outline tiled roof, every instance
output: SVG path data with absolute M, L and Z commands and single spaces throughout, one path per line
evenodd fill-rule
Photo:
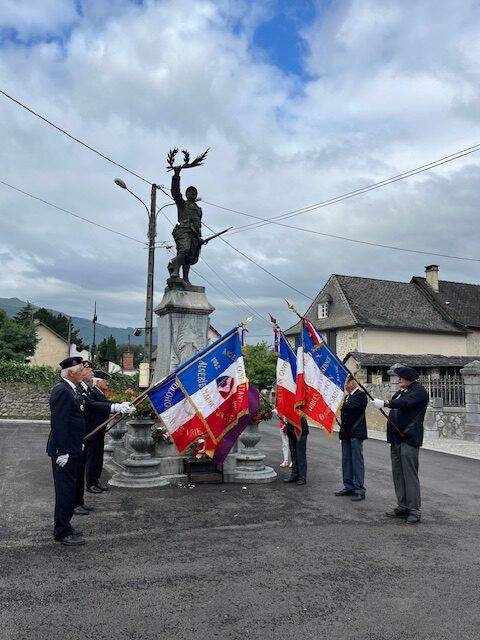
M 436 354 L 413 355 L 397 354 L 377 354 L 356 352 L 354 351 L 346 355 L 345 360 L 349 357 L 353 357 L 361 366 L 390 366 L 397 363 L 407 366 L 420 367 L 462 367 L 478 358 L 478 356 L 447 356 Z
M 448 316 L 455 322 L 470 327 L 480 327 L 480 285 L 454 282 L 439 280 L 439 293 L 433 291 L 424 278 L 415 277 L 411 280 L 418 285 L 437 305 L 448 318 Z
M 460 330 L 454 326 L 433 306 L 415 283 L 409 283 L 351 276 L 337 275 L 337 280 L 359 325 L 392 328 L 400 328 L 444 332 L 459 332 Z

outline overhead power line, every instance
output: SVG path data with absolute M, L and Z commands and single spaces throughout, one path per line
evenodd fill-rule
M 262 270 L 276 280 L 307 299 L 312 300 L 313 298 L 282 279 L 256 261 L 247 254 L 242 251 L 233 245 L 222 236 L 218 238 L 223 241 L 227 245 L 239 254 Z M 203 222 L 202 223 L 205 227 L 213 233 L 216 232 L 210 227 Z
M 234 229 L 229 235 L 233 235 L 247 229 L 258 228 L 270 224 L 278 224 L 278 221 L 293 217 L 328 206 L 335 204 L 354 197 L 427 171 L 460 158 L 476 152 L 480 150 L 480 143 L 453 153 L 410 170 L 395 175 L 377 182 L 329 199 L 304 207 L 286 212 L 270 218 L 265 218 L 257 215 L 234 209 L 206 201 L 205 203 L 220 209 L 258 220 L 261 222 L 243 225 Z
M 395 175 L 380 181 L 323 201 L 304 207 L 286 212 L 270 218 L 266 218 L 204 200 L 205 204 L 230 212 L 257 220 L 256 222 L 237 227 L 230 235 L 246 230 L 273 224 L 295 230 L 369 246 L 376 246 L 380 248 L 467 261 L 480 261 L 480 259 L 446 254 L 438 252 L 406 248 L 392 245 L 361 240 L 285 224 L 279 221 L 325 207 L 354 197 L 424 172 L 480 150 L 480 144 L 476 144 L 420 166 Z M 151 185 L 152 181 L 124 166 L 75 136 L 0 88 L 2 95 L 55 129 L 112 164 L 125 170 L 130 174 Z M 249 256 L 221 237 L 222 241 L 248 260 L 277 280 L 298 293 L 310 299 L 307 295 L 273 274 Z M 126 235 L 85 219 L 86 221 L 121 235 Z
M 55 129 L 104 159 L 110 163 L 124 170 L 130 174 L 147 183 L 152 185 L 152 182 L 135 172 L 129 169 L 125 166 L 117 162 L 67 131 L 58 125 L 54 123 L 28 106 L 1 89 L 0 88 L 0 93 L 10 100 Z
M 48 201 L 38 196 L 32 194 L 3 180 L 0 180 L 0 184 L 1 184 L 28 197 L 69 215 L 75 218 L 120 236 L 132 240 L 145 246 L 146 243 L 138 239 L 101 224 L 94 221 Z

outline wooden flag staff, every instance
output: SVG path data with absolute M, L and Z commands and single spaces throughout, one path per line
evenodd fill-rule
M 347 370 L 349 371 L 349 375 L 366 394 L 372 401 L 376 398 L 372 395 L 369 391 L 348 368 L 344 365 Z M 385 417 L 387 421 L 390 420 L 390 423 L 395 429 L 399 434 L 402 438 L 404 434 L 402 432 L 395 423 L 383 409 L 379 409 L 381 414 Z M 304 318 L 298 311 L 294 305 L 294 304 L 285 299 L 286 302 L 289 309 L 299 317 L 303 322 Z
M 126 415 L 121 413 L 117 413 L 110 417 L 84 437 L 83 442 L 87 442 L 97 433 L 102 429 L 105 428 L 105 433 L 118 424 Z M 141 394 L 129 402 L 131 405 L 136 406 L 144 400 L 152 389 L 165 382 L 166 379 L 172 376 L 172 372 L 160 380 L 153 384 Z M 176 375 L 182 369 L 193 362 L 207 351 L 214 345 L 209 345 L 181 364 L 175 371 Z M 230 335 L 236 328 L 237 332 L 239 328 L 244 329 L 252 321 L 252 317 L 247 317 L 233 330 L 220 338 L 213 344 L 215 344 L 225 338 L 225 336 Z

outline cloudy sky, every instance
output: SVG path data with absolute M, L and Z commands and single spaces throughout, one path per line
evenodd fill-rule
M 216 204 L 264 219 L 310 205 L 410 169 L 480 142 L 480 4 L 475 0 L 406 2 L 399 0 L 145 0 L 0 0 L 0 88 L 141 176 L 160 184 L 169 185 L 164 156 L 170 147 L 188 148 L 193 155 L 211 147 L 206 166 L 182 174 L 184 187 L 192 183 L 198 187 L 206 224 L 214 230 L 253 223 L 256 218 L 222 210 Z M 143 199 L 149 199 L 149 185 L 98 157 L 0 95 L 0 179 L 55 204 L 134 238 L 130 240 L 91 225 L 0 185 L 0 297 L 15 296 L 87 318 L 96 299 L 101 322 L 118 326 L 143 325 L 146 271 L 146 214 L 139 203 L 112 183 L 118 175 Z M 222 331 L 250 313 L 238 295 L 261 315 L 276 313 L 285 327 L 294 322 L 282 299 L 288 297 L 304 310 L 331 273 L 409 280 L 412 274 L 421 275 L 425 264 L 438 261 L 443 279 L 480 282 L 479 263 L 407 253 L 331 239 L 271 224 L 226 235 L 228 242 L 286 283 L 280 283 L 219 239 L 207 246 L 191 280 L 205 285 L 216 311 L 212 322 Z M 287 224 L 382 244 L 480 258 L 478 215 L 480 196 L 480 152 L 408 180 L 289 219 Z M 167 251 L 157 250 L 156 303 L 166 279 Z M 270 334 L 268 323 L 256 318 L 251 327 L 251 336 Z M 160 214 L 158 240 L 169 239 L 171 226 Z M 171 219 L 176 213 L 170 206 L 164 210 Z M 160 193 L 159 206 L 169 201 Z

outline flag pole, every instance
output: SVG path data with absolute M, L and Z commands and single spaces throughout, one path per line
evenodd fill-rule
M 358 379 L 349 369 L 345 364 L 344 366 L 349 372 L 350 376 L 357 384 L 366 394 L 371 400 L 375 399 L 373 395 L 370 392 Z M 390 419 L 390 423 L 403 438 L 403 434 L 396 424 L 383 409 L 379 409 L 380 413 L 385 417 L 387 421 Z M 293 303 L 285 299 L 288 307 L 292 312 L 296 314 L 303 324 L 304 316 L 301 315 L 296 308 Z M 302 341 L 303 339 L 303 329 L 302 331 Z
M 174 378 L 178 373 L 188 365 L 192 364 L 197 359 L 215 345 L 225 339 L 239 329 L 247 325 L 252 319 L 251 317 L 247 317 L 243 322 L 237 325 L 223 336 L 210 345 L 208 345 L 181 364 L 172 372 L 160 380 L 151 385 L 142 393 L 134 399 L 130 401 L 131 405 L 136 406 L 145 399 L 150 391 L 159 385 L 163 383 L 170 377 Z M 106 427 L 105 432 L 107 432 L 122 420 L 126 416 L 121 413 L 115 413 L 84 437 L 83 442 L 88 442 L 97 432 Z

